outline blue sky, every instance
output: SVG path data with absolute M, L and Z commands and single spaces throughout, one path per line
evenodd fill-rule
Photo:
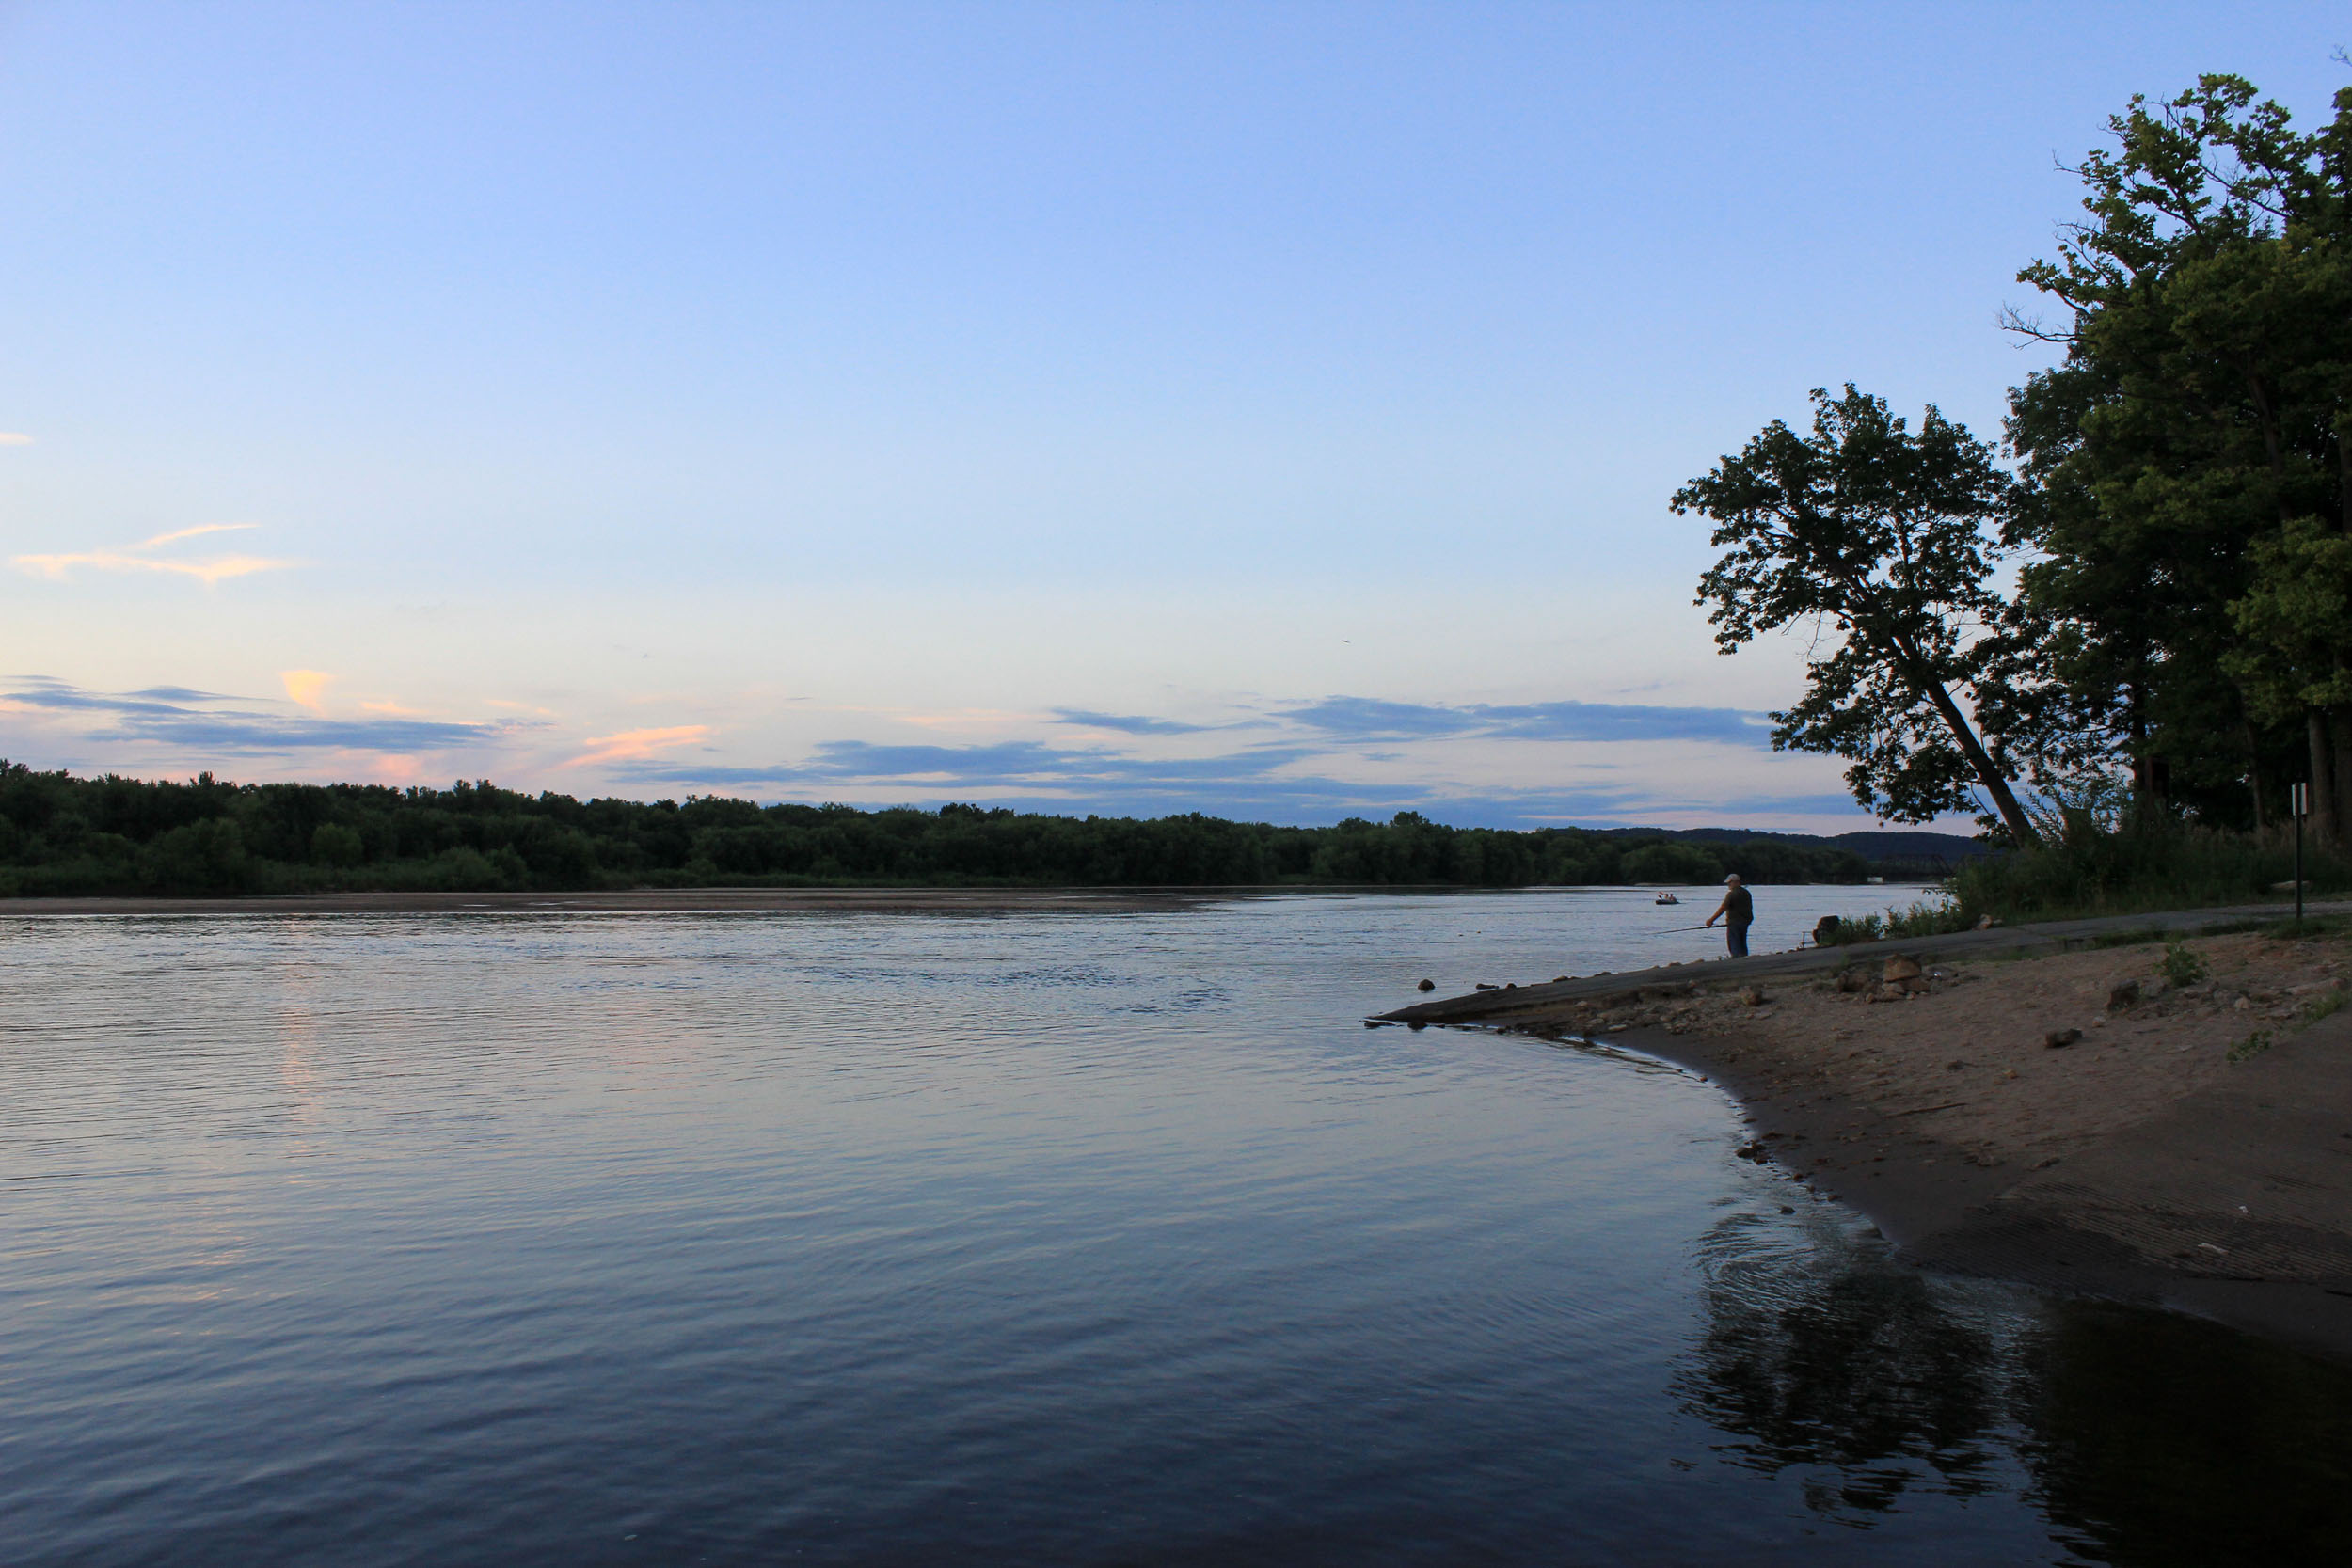
M 1993 325 L 2077 198 L 2063 172 L 2135 90 L 2169 94 L 2206 70 L 2240 71 L 2309 120 L 2346 80 L 2341 8 L 2312 6 L 131 6 L 0 7 L 0 756 L 86 770 L 433 783 L 483 775 L 527 789 L 879 801 L 973 800 L 1120 814 L 1190 810 L 1311 822 L 1410 808 L 1460 821 L 1865 826 L 1828 759 L 1772 754 L 1759 718 L 1801 689 L 1802 643 L 1716 656 L 1692 597 L 1706 534 L 1664 499 L 1817 385 L 1848 381 L 1995 432 L 2005 388 L 2043 361 Z

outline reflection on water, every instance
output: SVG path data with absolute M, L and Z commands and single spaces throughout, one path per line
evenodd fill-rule
M 1700 1249 L 1708 1325 L 1674 1387 L 1687 1409 L 1724 1434 L 1715 1450 L 1724 1463 L 1797 1481 L 1807 1506 L 1825 1520 L 1867 1529 L 1922 1491 L 1966 1500 L 2014 1489 L 2046 1514 L 2054 1558 L 2138 1568 L 2213 1568 L 2213 1564 L 2339 1565 L 2352 1559 L 2352 1370 L 2193 1318 L 2096 1300 L 2024 1298 L 1999 1287 L 1920 1274 L 1827 1212 L 1814 1218 L 1801 1245 L 1742 1215 L 1713 1227 Z
M 1961 1498 L 1991 1490 L 1990 1450 L 2002 1413 L 1997 1332 L 1984 1312 L 1968 1310 L 1957 1287 L 1931 1281 L 1822 1225 L 1812 1227 L 1813 1250 L 1798 1253 L 1742 1247 L 1718 1230 L 1701 1255 L 1708 1262 L 1708 1328 L 1678 1387 L 1689 1408 L 1733 1438 L 1718 1451 L 1766 1474 L 1800 1469 L 1808 1506 L 1844 1523 L 1890 1511 L 1906 1494 L 1924 1485 Z
M 30 921 L 0 926 L 0 1551 L 9 1564 L 1031 1562 L 1100 1563 L 2170 1564 L 2340 1561 L 2352 1483 L 2346 1375 L 2206 1325 L 1910 1272 L 1853 1217 L 1738 1157 L 1740 1122 L 1713 1087 L 1638 1056 L 1475 1033 L 1361 1029 L 1424 974 L 1456 983 L 1625 966 L 1655 947 L 1646 894 L 1299 898 L 1127 916 Z M 1860 893 L 1792 913 L 1854 912 Z
M 2049 1307 L 2024 1351 L 2016 1412 L 2040 1499 L 2063 1538 L 2088 1557 L 2139 1568 L 2198 1568 L 2216 1563 L 2341 1564 L 2352 1560 L 2352 1372 L 2201 1322 L 2088 1302 L 2065 1302 Z

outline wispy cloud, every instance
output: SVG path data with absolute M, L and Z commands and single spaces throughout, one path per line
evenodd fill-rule
M 1215 757 L 1165 760 L 1021 742 L 964 747 L 887 746 L 838 740 L 822 744 L 806 762 L 755 768 L 665 761 L 625 766 L 614 771 L 632 784 L 812 796 L 833 793 L 922 805 L 974 799 L 1021 809 L 1062 814 L 1087 809 L 1150 816 L 1201 811 L 1227 817 L 1291 822 L 1329 822 L 1355 816 L 1383 820 L 1399 811 L 1412 810 L 1462 825 L 1536 826 L 1563 820 L 1608 821 L 1639 811 L 1642 798 L 1631 788 L 1546 789 L 1467 795 L 1415 783 L 1354 780 L 1293 769 L 1317 754 L 1301 747 L 1254 747 Z
M 338 751 L 405 753 L 476 747 L 505 738 L 508 726 L 403 719 L 332 719 L 256 709 L 252 701 L 166 687 L 126 693 L 93 692 L 56 679 L 20 676 L 11 690 L 0 691 L 0 705 L 63 715 L 89 715 L 102 726 L 84 732 L 87 739 L 102 742 L 144 742 L 183 747 L 198 752 L 256 754 Z
M 705 724 L 632 730 L 600 737 L 587 738 L 588 751 L 557 766 L 564 768 L 636 760 L 650 757 L 661 752 L 699 741 L 710 732 Z
M 1334 736 L 1353 740 L 1397 740 L 1468 737 L 1592 742 L 1692 740 L 1750 746 L 1769 744 L 1765 716 L 1733 708 L 1560 702 L 1517 705 L 1406 704 L 1356 697 L 1337 696 L 1280 711 L 1284 718 Z
M 252 529 L 252 524 L 212 524 L 169 531 L 133 545 L 79 552 L 27 554 L 12 557 L 12 563 L 20 569 L 53 579 L 63 579 L 76 568 L 120 572 L 150 572 L 190 577 L 211 587 L 221 580 L 296 565 L 292 560 L 236 554 L 198 561 L 158 556 L 149 553 L 197 536 Z
M 0 446 L 16 446 L 32 444 L 35 438 L 31 435 L 18 432 L 0 432 Z
M 1055 710 L 1055 721 L 1061 724 L 1136 735 L 1182 735 L 1202 733 L 1216 727 L 1177 721 L 1150 717 L 1116 715 L 1091 711 L 1060 708 Z

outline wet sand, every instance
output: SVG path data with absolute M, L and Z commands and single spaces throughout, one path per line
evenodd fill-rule
M 2352 937 L 2285 941 L 2250 933 L 2195 936 L 2185 942 L 2208 974 L 2185 987 L 2164 978 L 2160 942 L 2082 949 L 2080 942 L 2126 933 L 2142 920 L 2053 941 L 2032 927 L 1953 946 L 1954 938 L 1685 966 L 1463 997 L 1388 1015 L 1394 1022 L 1475 1022 L 1550 1037 L 1603 1040 L 1679 1063 L 1721 1084 L 1740 1101 L 1755 1135 L 1743 1152 L 1806 1188 L 1853 1205 L 1923 1264 L 2068 1291 L 2169 1304 L 2352 1360 Z M 1915 955 L 1922 973 L 1906 987 L 1885 984 L 1885 961 Z

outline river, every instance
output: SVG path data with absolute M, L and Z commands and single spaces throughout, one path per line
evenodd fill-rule
M 2352 1529 L 2352 1374 L 2194 1320 L 1912 1271 L 1851 1213 L 1739 1157 L 1740 1120 L 1720 1089 L 1640 1055 L 1472 1032 L 1362 1027 L 1428 976 L 1445 992 L 1712 954 L 1708 889 L 1661 910 L 1645 891 L 1585 890 L 1410 896 L 1288 895 L 1132 913 L 38 917 L 0 923 L 0 1558 L 16 1564 L 1191 1563 L 1910 1564 L 2337 1562 Z M 1761 888 L 1757 948 L 1790 945 L 1820 913 L 1879 910 L 1904 889 Z

